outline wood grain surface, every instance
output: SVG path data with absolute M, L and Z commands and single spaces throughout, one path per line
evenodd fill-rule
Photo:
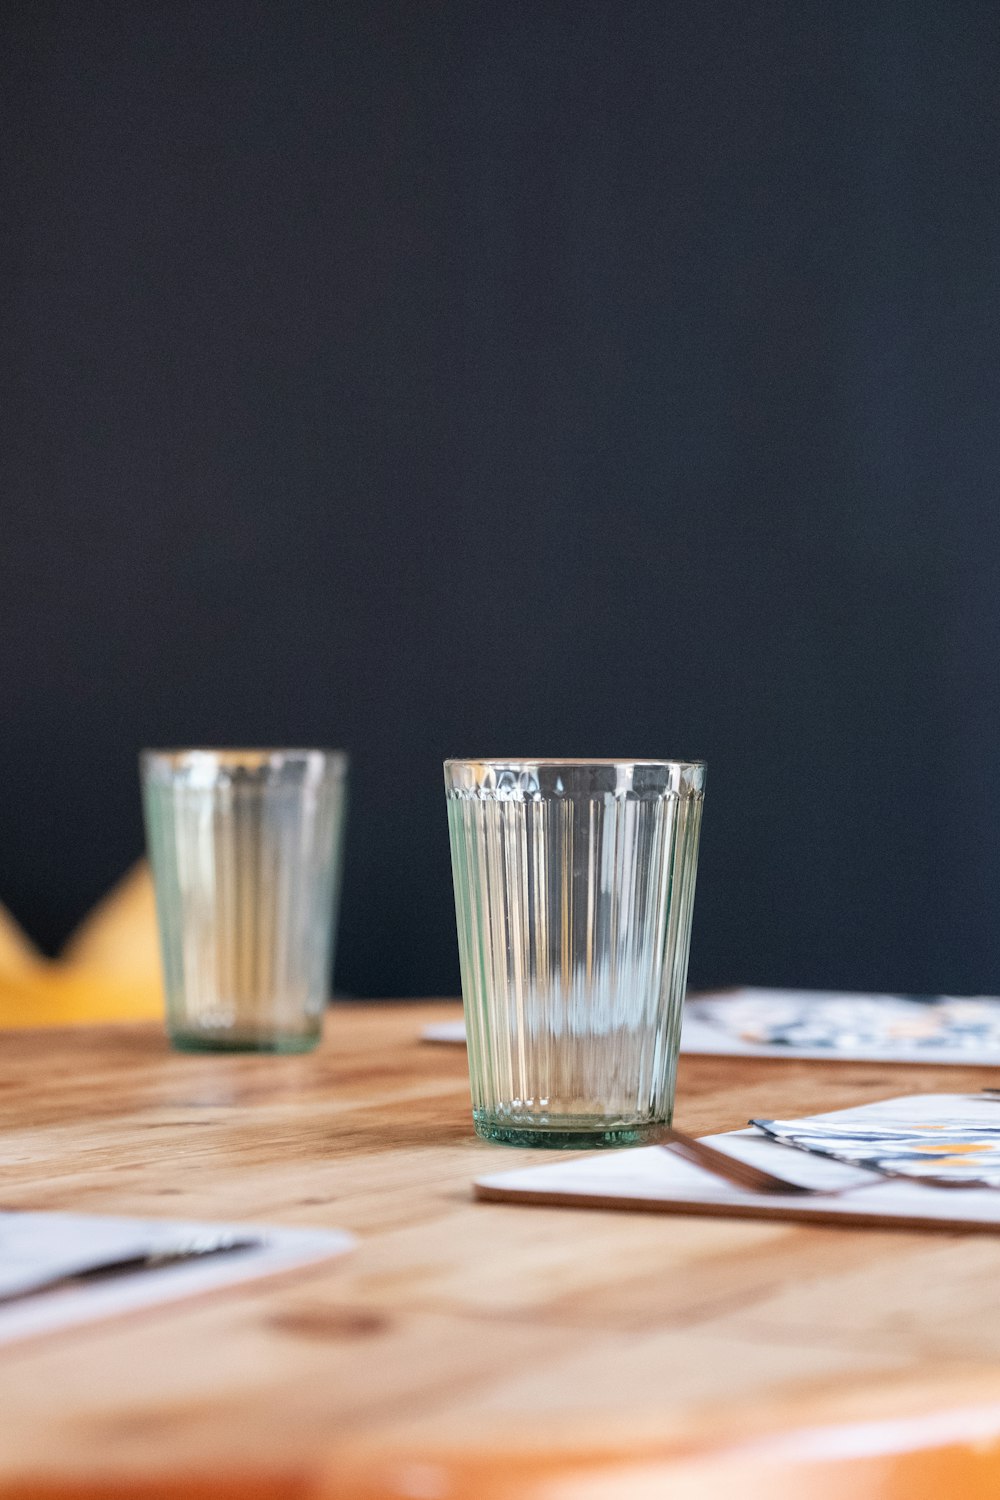
M 472 1135 L 464 1050 L 420 1043 L 420 1027 L 458 1012 L 447 1002 L 336 1007 L 320 1050 L 305 1058 L 174 1055 L 155 1025 L 9 1033 L 0 1038 L 1 1206 L 344 1227 L 360 1239 L 352 1256 L 285 1278 L 7 1348 L 0 1357 L 0 1495 L 7 1497 L 319 1497 L 584 1497 L 650 1495 L 650 1464 L 691 1463 L 737 1445 L 831 1424 L 926 1420 L 950 1412 L 978 1433 L 973 1450 L 959 1437 L 962 1463 L 991 1462 L 1000 1428 L 1000 1239 L 476 1203 L 469 1187 L 475 1176 L 547 1157 L 484 1144 Z M 694 1134 L 739 1127 L 753 1115 L 800 1115 L 908 1092 L 977 1090 L 991 1080 L 975 1069 L 685 1057 L 680 1065 L 677 1125 Z M 706 1470 L 694 1494 L 715 1495 Z M 687 1495 L 679 1468 L 672 1494 Z

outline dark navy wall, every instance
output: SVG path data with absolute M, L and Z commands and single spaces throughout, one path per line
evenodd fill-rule
M 325 743 L 349 747 L 356 767 L 337 981 L 344 991 L 372 995 L 455 992 L 458 981 L 440 763 L 445 754 L 705 755 L 710 765 L 692 980 L 960 991 L 999 990 L 1000 471 L 1000 8 L 988 0 L 781 0 L 700 5 L 663 0 L 100 3 L 10 3 L 0 13 L 0 372 L 0 897 L 51 950 L 141 848 L 134 756 L 142 743 Z

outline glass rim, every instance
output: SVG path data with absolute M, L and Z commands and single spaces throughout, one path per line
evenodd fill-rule
M 349 754 L 346 750 L 311 747 L 222 747 L 221 746 L 143 748 L 139 753 L 140 768 L 144 771 L 178 772 L 199 764 L 211 763 L 222 770 L 259 769 L 263 767 L 299 764 L 317 769 L 321 766 L 338 774 L 346 774 L 349 764 Z
M 224 756 L 235 758 L 264 755 L 279 755 L 305 757 L 318 755 L 332 758 L 346 757 L 347 752 L 341 749 L 313 746 L 255 746 L 251 745 L 223 746 L 204 745 L 200 746 L 157 746 L 143 747 L 139 753 L 143 756 L 158 756 L 177 759 L 197 754 Z
M 669 758 L 593 758 L 557 757 L 449 757 L 444 760 L 444 768 L 482 766 L 498 770 L 524 770 L 536 767 L 558 767 L 577 768 L 600 767 L 642 767 L 687 769 L 706 768 L 707 763 L 705 759 Z

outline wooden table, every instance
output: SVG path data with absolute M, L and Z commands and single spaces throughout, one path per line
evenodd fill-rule
M 420 1043 L 421 1026 L 458 1013 L 449 1003 L 338 1006 L 320 1050 L 304 1059 L 174 1055 L 155 1026 L 5 1033 L 0 1048 L 3 1206 L 339 1226 L 360 1239 L 353 1256 L 287 1277 L 8 1348 L 0 1359 L 0 1496 L 176 1497 L 469 1497 L 473 1500 L 664 1495 L 658 1464 L 674 1465 L 673 1496 L 711 1496 L 710 1465 L 739 1463 L 741 1497 L 753 1494 L 750 1458 L 803 1429 L 944 1412 L 981 1429 L 978 1449 L 960 1443 L 968 1486 L 947 1496 L 1000 1494 L 992 1466 L 1000 1418 L 1000 1240 L 991 1237 L 858 1230 L 477 1203 L 469 1190 L 474 1175 L 546 1156 L 482 1144 L 472 1134 L 463 1050 Z M 910 1091 L 979 1089 L 988 1079 L 978 1070 L 685 1058 L 679 1075 L 678 1124 L 697 1133 L 743 1125 L 752 1114 L 811 1112 Z M 924 1495 L 912 1475 L 900 1498 Z

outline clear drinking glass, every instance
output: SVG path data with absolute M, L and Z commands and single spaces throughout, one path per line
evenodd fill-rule
M 671 1121 L 682 1002 L 685 989 L 705 773 L 703 762 L 662 761 L 448 760 L 445 772 L 475 1130 L 486 1139 L 518 1145 L 577 1148 L 642 1144 Z
M 329 990 L 345 804 L 347 756 L 338 750 L 213 750 L 143 751 L 140 763 L 148 844 L 155 883 L 166 995 L 168 1032 L 175 1047 L 189 1051 L 305 1052 L 317 1045 Z

